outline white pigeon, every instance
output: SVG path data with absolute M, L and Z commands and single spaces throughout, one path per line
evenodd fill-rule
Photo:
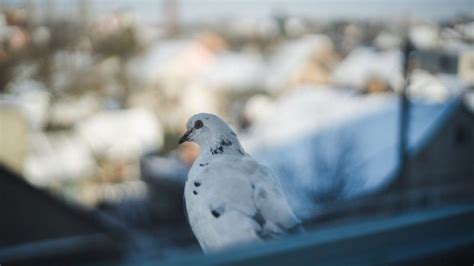
M 200 153 L 190 170 L 184 191 L 185 205 L 189 223 L 204 252 L 211 252 L 249 242 L 256 242 L 293 232 L 301 230 L 300 222 L 293 213 L 285 197 L 278 179 L 270 173 L 269 169 L 253 160 L 243 149 L 235 133 L 228 124 L 216 115 L 205 113 L 200 113 L 191 117 L 187 123 L 187 131 L 179 141 L 179 145 L 186 141 L 192 141 L 200 145 Z

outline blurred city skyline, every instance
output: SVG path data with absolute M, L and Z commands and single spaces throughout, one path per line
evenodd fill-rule
M 377 254 L 374 265 L 381 265 L 399 255 L 414 257 L 428 265 L 439 265 L 441 250 L 453 247 L 446 244 L 465 240 L 465 228 L 472 224 L 474 173 L 474 0 L 435 1 L 421 0 L 252 1 L 220 0 L 0 0 L 0 194 L 3 219 L 0 225 L 0 263 L 41 259 L 48 264 L 79 264 L 82 259 L 98 265 L 141 265 L 149 261 L 165 262 L 201 252 L 185 218 L 183 191 L 189 170 L 201 149 L 189 141 L 177 146 L 190 115 L 205 112 L 217 114 L 232 126 L 246 152 L 278 177 L 290 207 L 306 228 L 304 254 L 329 255 L 313 244 L 324 233 L 324 226 L 342 225 L 350 227 L 368 221 L 376 228 L 386 220 L 397 228 L 394 239 L 379 229 L 376 246 L 392 253 L 374 251 L 367 243 L 373 244 L 373 234 L 357 245 L 351 237 L 358 227 L 334 234 L 336 238 L 366 250 L 349 257 L 362 260 L 367 254 Z M 267 254 L 284 255 L 296 242 L 290 237 L 280 242 L 283 246 Z M 403 229 L 399 226 L 414 218 L 425 221 L 416 225 L 422 230 Z M 446 219 L 440 223 L 420 213 L 434 211 Z M 347 257 L 345 244 L 334 247 L 346 255 L 337 257 Z M 399 257 L 400 263 L 391 265 L 406 265 L 406 257 Z M 393 242 L 399 243 L 403 250 L 394 250 Z M 464 221 L 453 213 L 465 212 Z M 454 260 L 460 256 L 457 250 L 450 254 Z M 300 260 L 300 255 L 293 253 L 287 257 Z M 390 239 L 383 246 L 378 239 Z M 89 255 L 98 252 L 99 261 Z

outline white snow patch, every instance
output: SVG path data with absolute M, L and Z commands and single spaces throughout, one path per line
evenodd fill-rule
M 136 160 L 144 153 L 150 150 L 156 149 L 162 147 L 164 135 L 161 125 L 153 114 L 143 109 L 129 109 L 131 110 L 111 111 L 104 111 L 93 116 L 79 123 L 77 128 L 79 133 L 90 147 L 95 154 L 111 159 L 126 160 Z
M 364 89 L 370 80 L 370 79 L 375 78 L 381 79 L 384 81 L 396 90 L 401 88 L 403 84 L 402 70 L 401 67 L 402 60 L 400 51 L 396 50 L 392 50 L 383 52 L 376 52 L 374 49 L 366 47 L 361 47 L 353 50 L 336 68 L 333 74 L 333 79 L 335 83 L 343 86 L 347 86 L 359 89 Z
M 225 53 L 218 58 L 216 63 L 208 70 L 203 74 L 202 81 L 209 85 L 210 88 L 218 89 L 243 91 L 257 88 L 262 86 L 264 73 L 264 63 L 261 57 L 257 55 L 251 54 Z
M 271 59 L 270 59 L 265 83 L 268 90 L 278 90 L 287 83 L 295 71 L 299 70 L 306 64 L 316 56 L 322 53 L 332 50 L 333 46 L 332 42 L 326 35 L 307 35 L 299 39 L 291 41 L 289 41 L 278 47 Z
M 293 90 L 283 96 L 270 107 L 274 112 L 263 119 L 257 120 L 247 135 L 242 136 L 242 140 L 245 147 L 250 150 L 273 146 L 275 143 L 282 144 L 323 129 L 338 125 L 367 113 L 373 112 L 381 107 L 387 100 L 389 96 L 383 95 L 367 97 L 355 97 L 349 92 L 323 87 L 307 87 Z
M 74 180 L 74 179 L 91 177 L 96 172 L 96 165 L 93 157 L 90 151 L 77 135 L 68 135 L 61 133 L 47 135 L 43 133 L 35 133 L 30 136 L 28 156 L 25 161 L 24 168 L 24 174 L 29 181 L 34 184 L 40 186 L 45 186 L 51 184 L 52 182 Z

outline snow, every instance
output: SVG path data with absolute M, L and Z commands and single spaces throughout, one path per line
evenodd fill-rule
M 306 135 L 311 132 L 342 124 L 363 114 L 380 108 L 387 100 L 389 96 L 383 95 L 368 97 L 355 97 L 350 91 L 339 90 L 323 87 L 303 87 L 291 91 L 280 97 L 274 104 L 268 103 L 265 104 L 266 108 L 273 110 L 272 114 L 261 114 L 266 118 L 257 120 L 247 135 L 242 136 L 242 141 L 246 148 L 251 151 L 267 147 L 271 147 L 276 143 L 282 144 Z M 249 104 L 254 103 L 251 100 Z
M 2 101 L 16 105 L 20 108 L 27 119 L 29 125 L 32 130 L 35 131 L 39 130 L 46 124 L 48 108 L 50 100 L 50 95 L 43 83 L 33 80 L 20 80 L 12 82 L 7 86 L 12 93 L 12 95 L 2 97 Z
M 332 41 L 327 36 L 321 35 L 307 35 L 299 39 L 286 42 L 279 47 L 277 49 L 269 62 L 266 80 L 266 86 L 268 90 L 277 90 L 284 86 L 291 77 L 295 71 L 299 70 L 315 56 L 322 53 L 332 50 Z
M 218 36 L 204 34 L 198 38 L 192 39 L 182 39 L 167 41 L 163 40 L 159 44 L 152 47 L 145 53 L 131 60 L 127 67 L 130 77 L 145 85 L 166 83 L 173 87 L 179 87 L 177 84 L 189 82 L 199 76 L 215 63 L 216 55 L 217 51 L 222 48 L 211 46 L 214 45 L 219 46 L 221 40 Z
M 468 87 L 468 84 L 454 75 L 446 74 L 442 74 L 434 75 L 422 70 L 417 69 L 413 71 L 410 80 L 410 84 L 408 88 L 408 93 L 411 97 L 416 98 L 420 98 L 431 101 L 439 102 L 443 102 L 452 97 L 460 94 L 464 88 Z
M 474 21 L 472 22 L 470 22 L 463 25 L 459 25 L 459 27 L 464 36 L 466 36 L 467 39 L 474 40 Z
M 158 76 L 162 71 L 163 73 L 165 67 L 169 65 L 173 58 L 177 57 L 180 52 L 190 45 L 190 42 L 186 40 L 177 40 L 175 41 L 169 41 L 161 43 L 151 48 L 145 53 L 132 59 L 128 64 L 127 68 L 131 77 L 136 79 L 141 80 L 146 83 L 150 83 L 157 82 Z
M 386 50 L 391 49 L 395 49 L 399 47 L 401 47 L 402 41 L 401 37 L 393 33 L 383 31 L 379 34 L 377 36 L 374 41 L 374 43 L 378 48 Z
M 80 135 L 90 147 L 94 153 L 99 156 L 104 156 L 109 159 L 126 160 L 132 160 L 137 159 L 146 152 L 151 150 L 160 148 L 163 144 L 164 133 L 160 124 L 154 115 L 144 109 L 137 108 L 137 109 L 105 111 L 99 113 L 78 124 L 77 129 Z
M 252 54 L 241 54 L 228 52 L 220 56 L 210 69 L 204 73 L 202 78 L 204 82 L 212 88 L 218 89 L 229 90 L 246 91 L 257 88 L 262 87 L 262 77 L 264 74 L 264 62 L 260 56 Z
M 245 105 L 244 110 L 244 114 L 247 119 L 252 123 L 258 123 L 268 118 L 274 111 L 273 109 L 274 105 L 272 99 L 268 96 L 261 94 L 256 94 L 249 99 Z
M 83 119 L 97 112 L 100 108 L 100 102 L 98 97 L 91 93 L 76 97 L 69 97 L 57 100 L 50 106 L 49 115 L 49 122 L 54 125 L 70 126 Z
M 371 78 L 377 78 L 381 79 L 395 89 L 399 89 L 403 84 L 403 79 L 401 71 L 401 53 L 397 50 L 392 50 L 381 52 L 376 52 L 373 48 L 365 47 L 361 47 L 353 50 L 336 68 L 333 74 L 333 79 L 335 83 L 343 86 L 347 86 L 360 89 L 363 89 Z
M 302 218 L 308 217 L 324 205 L 324 200 L 349 198 L 376 191 L 391 181 L 398 166 L 399 100 L 395 97 L 352 97 L 343 93 L 329 90 L 323 91 L 315 91 L 302 90 L 300 99 L 289 96 L 288 103 L 292 103 L 292 108 L 281 106 L 276 115 L 261 124 L 271 125 L 270 131 L 265 131 L 261 125 L 256 125 L 252 134 L 247 136 L 244 144 L 256 142 L 265 142 L 266 145 L 250 146 L 249 152 L 260 162 L 270 167 L 280 179 L 289 201 L 298 216 Z M 443 103 L 413 101 L 410 116 L 409 148 L 412 153 L 420 148 L 438 128 L 457 100 L 453 100 Z M 293 108 L 297 111 L 285 113 Z M 313 127 L 305 126 L 312 124 L 317 125 Z M 318 102 L 316 95 L 320 97 Z M 303 102 L 307 98 L 307 103 Z
M 431 49 L 436 48 L 439 44 L 439 30 L 437 26 L 429 24 L 419 24 L 421 25 L 411 26 L 409 34 L 410 39 L 417 48 L 427 49 Z
M 30 136 L 30 144 L 28 154 L 24 164 L 24 174 L 29 181 L 34 184 L 40 186 L 45 186 L 50 184 L 55 181 L 65 181 L 90 177 L 96 172 L 96 164 L 89 149 L 83 143 L 77 135 L 68 135 L 61 133 L 47 135 L 43 133 L 35 133 Z

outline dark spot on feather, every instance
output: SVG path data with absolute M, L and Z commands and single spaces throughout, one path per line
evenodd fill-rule
M 231 146 L 232 144 L 233 143 L 229 140 L 227 140 L 221 139 L 220 141 L 220 145 L 223 146 Z
M 216 218 L 220 217 L 225 211 L 225 205 L 221 204 L 223 205 L 218 206 L 217 208 L 213 208 L 211 205 L 210 209 L 211 207 L 211 214 Z
M 243 151 L 240 149 L 239 148 L 239 152 L 241 155 L 245 155 Z
M 212 155 L 220 154 L 224 152 L 224 147 L 227 147 L 232 145 L 233 144 L 232 141 L 225 139 L 220 139 L 218 143 L 219 146 L 218 146 L 214 148 L 210 148 L 210 151 Z
M 251 184 L 251 188 L 254 189 L 255 189 L 255 185 L 253 184 Z
M 197 191 L 193 190 L 193 194 L 196 195 L 198 194 Z
M 194 182 L 194 186 L 198 187 L 202 184 L 200 182 Z
M 230 133 L 234 136 L 237 136 L 236 133 L 232 132 Z
M 199 164 L 200 167 L 206 166 L 210 163 L 205 163 L 203 164 Z
M 223 153 L 224 149 L 223 146 L 220 146 L 214 149 L 211 148 L 210 150 L 212 155 L 214 155 Z
M 209 117 L 204 118 L 207 120 L 209 120 Z
M 221 214 L 215 210 L 211 210 L 211 214 L 216 218 L 220 218 L 219 217 Z

